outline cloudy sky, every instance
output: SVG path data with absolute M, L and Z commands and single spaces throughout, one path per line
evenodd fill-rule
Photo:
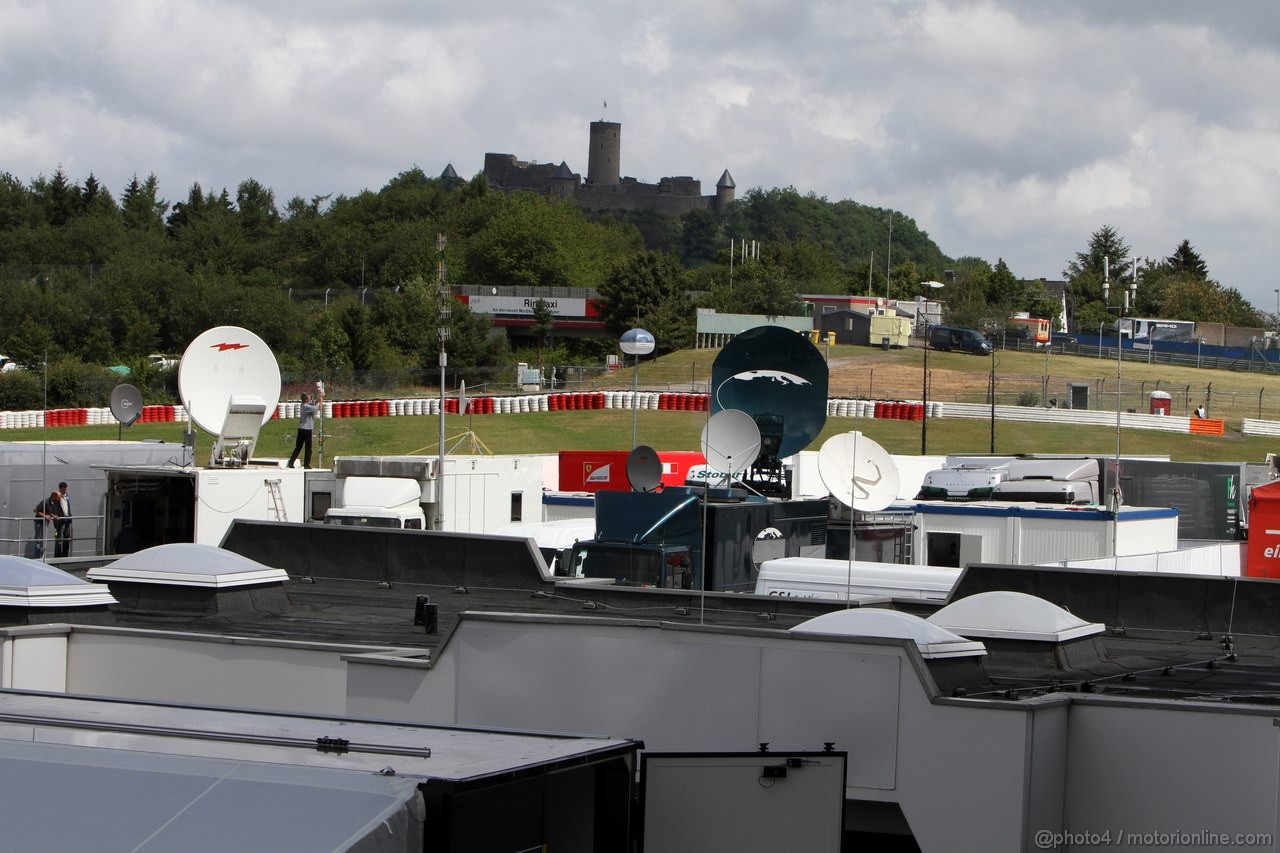
M 133 174 L 156 173 L 166 199 L 180 200 L 193 182 L 220 189 L 252 176 L 275 190 L 278 200 L 374 189 L 413 164 L 435 176 L 450 162 L 464 178 L 481 170 L 486 150 L 557 162 L 586 173 L 588 123 L 602 117 L 622 123 L 622 173 L 646 180 L 692 174 L 709 194 L 723 169 L 729 168 L 741 193 L 752 187 L 793 186 L 801 192 L 894 208 L 912 216 L 950 256 L 1003 257 L 1018 276 L 1055 278 L 1098 226 L 1111 223 L 1140 255 L 1164 256 L 1189 238 L 1220 283 L 1238 288 L 1262 310 L 1276 311 L 1276 242 L 1280 213 L 1280 5 L 1268 0 L 1023 3 L 1012 0 L 863 2 L 537 0 L 447 3 L 401 0 L 0 0 L 0 168 L 24 180 L 62 168 L 77 182 L 92 172 L 117 194 Z

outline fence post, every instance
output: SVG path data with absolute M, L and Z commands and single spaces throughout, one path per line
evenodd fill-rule
M 1260 388 L 1258 398 L 1258 418 L 1261 419 L 1262 417 L 1263 393 L 1264 395 L 1265 388 Z

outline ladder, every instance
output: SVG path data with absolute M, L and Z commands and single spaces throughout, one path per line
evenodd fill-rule
M 275 521 L 288 522 L 287 513 L 282 496 L 280 479 L 266 479 L 264 481 L 267 487 L 270 503 L 270 508 Z

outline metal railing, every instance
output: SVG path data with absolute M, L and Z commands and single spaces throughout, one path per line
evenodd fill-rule
M 71 524 L 72 536 L 63 540 L 58 534 L 58 521 L 40 522 L 40 534 L 36 535 L 35 516 L 0 516 L 0 523 L 10 532 L 18 532 L 16 536 L 0 537 L 0 554 L 38 559 L 57 559 L 57 546 L 63 541 L 67 542 L 66 557 L 104 554 L 104 539 L 105 517 L 100 515 L 76 515 L 64 520 Z M 85 533 L 86 528 L 92 527 L 92 534 Z M 22 531 L 29 531 L 31 535 L 22 535 Z

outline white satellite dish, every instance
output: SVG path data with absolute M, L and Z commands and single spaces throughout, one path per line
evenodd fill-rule
M 884 509 L 897 498 L 899 479 L 897 466 L 889 455 L 878 443 L 859 432 L 855 431 L 830 437 L 821 447 L 818 458 L 819 472 L 823 482 L 837 500 L 857 511 L 876 512 Z
M 754 419 L 745 412 L 735 409 L 725 409 L 712 416 L 704 427 L 701 434 L 701 448 L 711 469 L 724 475 L 727 480 L 751 465 L 759 454 L 761 442 L 760 431 Z
M 264 341 L 254 333 L 239 327 L 221 326 L 207 330 L 196 337 L 186 349 L 179 366 L 178 384 L 180 396 L 192 421 L 200 428 L 215 435 L 221 434 L 227 418 L 232 396 L 260 398 L 263 405 L 260 425 L 265 425 L 277 408 L 281 386 L 280 372 L 276 359 Z

